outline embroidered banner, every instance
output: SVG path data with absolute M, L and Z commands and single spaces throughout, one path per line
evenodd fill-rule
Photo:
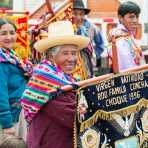
M 106 146 L 114 147 L 118 148 L 122 148 L 121 145 L 124 145 L 123 148 L 126 148 L 125 145 L 135 146 L 130 148 L 136 148 L 141 147 L 146 144 L 147 144 L 148 140 L 148 135 L 144 135 L 148 132 L 148 77 L 148 71 L 141 71 L 139 72 L 129 73 L 117 75 L 113 77 L 103 81 L 90 86 L 85 87 L 80 89 L 78 93 L 78 101 L 77 128 L 78 142 L 77 147 L 85 147 L 100 148 Z M 134 145 L 131 144 L 134 143 Z

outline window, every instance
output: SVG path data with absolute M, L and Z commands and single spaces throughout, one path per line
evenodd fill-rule
M 12 9 L 13 7 L 13 0 L 0 0 L 0 9 Z

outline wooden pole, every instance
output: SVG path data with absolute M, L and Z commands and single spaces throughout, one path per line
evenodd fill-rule
M 114 36 L 112 38 L 112 59 L 113 73 L 117 74 L 115 73 L 119 73 L 119 68 L 118 57 L 116 45 L 116 40 Z
M 44 0 L 46 1 L 47 9 L 48 7 L 48 12 L 52 13 L 53 16 L 54 14 L 54 13 L 50 0 Z
M 77 85 L 80 87 L 82 87 L 94 84 L 98 82 L 100 82 L 107 79 L 108 78 L 112 77 L 113 76 L 115 75 L 113 73 L 109 73 L 111 74 L 108 74 L 96 77 L 86 80 L 75 83 Z M 143 70 L 148 70 L 148 64 L 140 66 L 132 68 L 131 68 L 121 71 L 122 74 L 129 72 L 137 72 Z M 65 91 L 69 91 L 73 89 L 71 85 L 67 85 L 60 88 Z
M 0 14 L 24 14 L 29 15 L 29 12 L 27 11 L 17 11 L 5 10 L 0 10 Z

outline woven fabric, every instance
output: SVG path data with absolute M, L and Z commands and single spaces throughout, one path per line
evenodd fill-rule
M 21 102 L 25 112 L 25 117 L 29 123 L 32 119 L 42 107 L 44 105 L 50 100 L 59 94 L 59 89 L 61 86 L 70 84 L 74 82 L 74 79 L 69 75 L 64 74 L 60 68 L 55 65 L 53 65 L 47 61 L 43 61 L 41 64 L 37 65 L 37 66 L 34 71 L 32 77 L 29 82 L 28 81 L 27 87 L 22 97 Z
M 23 60 L 19 59 L 15 53 L 12 49 L 6 49 L 0 48 L 0 62 L 7 62 L 15 65 L 22 69 L 24 72 L 24 74 L 30 76 L 32 73 L 32 66 L 31 62 L 30 62 L 26 59 L 27 60 Z

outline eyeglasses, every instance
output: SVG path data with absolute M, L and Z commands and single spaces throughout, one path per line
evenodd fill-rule
M 7 34 L 11 35 L 15 35 L 16 33 L 16 32 L 12 30 L 8 31 L 4 31 L 0 30 L 0 35 L 2 36 L 9 35 Z

